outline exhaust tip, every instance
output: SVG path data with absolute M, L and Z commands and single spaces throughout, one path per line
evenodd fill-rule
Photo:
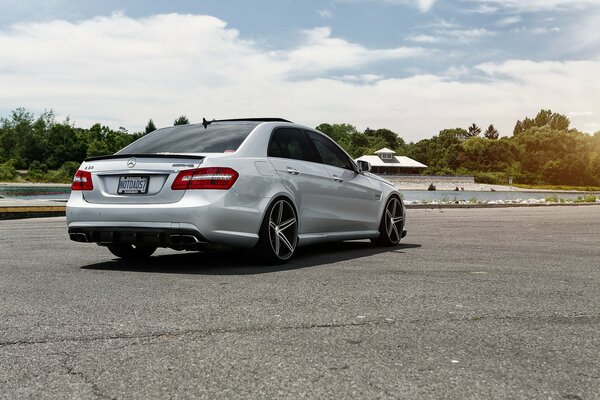
M 80 233 L 70 233 L 69 235 L 71 240 L 78 242 L 89 242 L 87 235 L 84 233 L 78 232 Z
M 174 235 L 170 235 L 170 240 L 173 244 L 178 245 L 193 245 L 201 243 L 199 239 L 193 235 L 179 234 L 172 234 Z

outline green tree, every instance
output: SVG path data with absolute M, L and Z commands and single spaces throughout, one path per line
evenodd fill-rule
M 190 123 L 188 119 L 185 115 L 181 115 L 181 116 L 177 118 L 174 122 L 174 126 L 181 125 L 185 125 Z
M 540 127 L 535 126 L 513 137 L 513 141 L 519 150 L 519 159 L 522 171 L 529 183 L 539 183 L 581 185 L 593 184 L 594 179 L 589 174 L 589 167 L 592 156 L 592 138 L 588 135 L 572 130 L 558 130 L 551 128 L 550 123 Z
M 325 134 L 330 137 L 333 137 L 333 128 L 331 124 L 325 123 L 321 123 L 323 124 L 318 125 L 315 129 Z
M 352 148 L 352 141 L 351 136 L 358 133 L 358 132 L 354 126 L 350 124 L 333 124 L 323 123 L 316 127 L 318 128 L 316 129 L 324 133 L 335 141 L 349 153 L 353 154 L 354 152 Z
M 546 110 L 542 109 L 533 119 L 527 117 L 522 121 L 518 120 L 513 131 L 513 135 L 518 135 L 534 127 L 542 127 L 547 126 L 554 130 L 558 130 L 565 131 L 569 129 L 570 121 L 568 117 L 564 115 L 552 112 L 551 110 Z
M 481 132 L 481 128 L 479 127 L 474 123 L 472 125 L 468 127 L 466 136 L 464 137 L 467 138 L 474 137 L 478 136 Z
M 416 160 L 428 166 L 427 173 L 434 173 L 450 174 L 459 167 L 459 156 L 461 140 L 465 137 L 466 131 L 460 127 L 453 129 L 446 129 L 439 132 L 439 134 L 429 139 L 425 139 L 413 144 L 409 145 L 407 149 L 407 156 Z
M 395 132 L 388 129 L 383 128 L 383 129 L 372 130 L 367 128 L 364 133 L 366 136 L 374 138 L 379 138 L 383 140 L 385 144 L 383 147 L 387 147 L 393 150 L 397 150 L 406 144 Z
M 145 128 L 145 134 L 147 134 L 156 130 L 157 129 L 152 119 L 149 119 L 149 120 Z M 176 123 L 175 125 L 177 125 Z
M 499 137 L 499 133 L 497 129 L 496 130 L 492 123 L 489 126 L 484 133 L 484 137 L 488 139 L 495 140 L 497 140 Z
M 47 136 L 48 149 L 47 154 L 47 163 L 50 168 L 57 168 L 69 161 L 76 162 L 80 162 L 86 157 L 87 149 L 87 145 L 78 131 L 68 120 L 63 123 L 54 124 L 48 131 Z
M 7 144 L 11 146 L 6 151 L 8 158 L 16 161 L 16 169 L 27 168 L 33 159 L 43 160 L 43 155 L 39 153 L 40 147 L 35 144 L 36 140 L 33 125 L 35 119 L 33 114 L 23 108 L 17 108 L 11 112 L 10 118 L 5 120 L 3 124 L 7 131 L 5 135 Z M 31 148 L 28 146 L 34 146 Z

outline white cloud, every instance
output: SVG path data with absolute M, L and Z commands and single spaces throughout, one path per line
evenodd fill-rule
M 382 61 L 425 56 L 431 52 L 419 47 L 402 47 L 383 49 L 368 49 L 360 45 L 349 42 L 343 39 L 331 37 L 331 28 L 323 27 L 304 31 L 304 39 L 302 44 L 296 48 L 289 50 L 276 51 L 270 54 L 273 63 L 280 65 L 282 70 L 291 73 L 301 74 L 312 73 L 321 73 L 328 70 L 354 68 Z
M 482 64 L 474 70 L 464 66 L 455 67 L 440 75 L 419 74 L 392 79 L 372 73 L 371 63 L 382 61 L 397 62 L 408 57 L 428 56 L 423 49 L 408 47 L 372 49 L 333 36 L 327 27 L 303 32 L 296 47 L 276 51 L 266 50 L 227 27 L 224 21 L 208 16 L 167 14 L 137 20 L 119 14 L 75 23 L 60 21 L 19 25 L 0 33 L 0 110 L 23 106 L 37 112 L 51 107 L 61 115 L 70 115 L 77 125 L 84 126 L 100 121 L 113 127 L 126 126 L 130 131 L 141 130 L 151 116 L 159 126 L 170 125 L 175 117 L 185 113 L 190 119 L 262 116 L 279 116 L 312 126 L 325 122 L 349 122 L 362 129 L 368 126 L 393 128 L 409 141 L 429 137 L 443 128 L 468 125 L 474 118 L 498 126 L 502 133 L 510 133 L 516 119 L 535 114 L 542 107 L 561 112 L 600 109 L 599 61 L 544 62 L 518 61 Z M 574 127 L 592 127 L 599 122 L 598 115 L 573 115 Z M 487 78 L 474 80 L 473 75 Z
M 437 34 L 441 36 L 445 39 L 452 42 L 464 44 L 479 40 L 496 34 L 495 33 L 484 28 L 470 28 L 468 29 L 456 29 L 438 30 Z
M 319 14 L 321 18 L 332 18 L 333 16 L 333 15 L 332 11 L 328 10 L 319 10 L 318 13 Z
M 472 72 L 470 68 L 464 65 L 458 65 L 460 66 L 452 65 L 446 71 L 444 75 L 448 78 L 450 79 L 454 79 L 468 77 Z
M 560 28 L 556 27 L 550 27 L 552 28 L 544 27 L 537 27 L 533 28 L 521 27 L 512 30 L 513 33 L 530 33 L 536 35 L 544 35 L 552 33 L 557 33 L 561 31 Z
M 426 24 L 417 26 L 416 28 L 421 28 L 442 29 L 449 29 L 460 28 L 460 25 L 442 18 L 438 18 L 433 21 L 433 22 Z
M 474 7 L 476 8 L 466 10 L 467 13 L 478 14 L 492 14 L 497 12 L 498 11 L 498 7 L 494 7 L 487 4 L 481 4 Z
M 419 43 L 436 43 L 440 42 L 440 38 L 433 36 L 424 34 L 420 34 L 418 35 L 413 35 L 406 38 L 406 40 L 407 40 Z
M 430 44 L 441 43 L 464 44 L 469 44 L 497 34 L 496 32 L 488 30 L 484 28 L 464 28 L 446 21 L 442 20 L 434 24 L 420 27 L 421 28 L 434 28 L 427 34 L 418 34 L 407 36 L 404 40 L 420 43 L 426 43 Z
M 511 25 L 518 23 L 522 21 L 522 17 L 518 16 L 511 16 L 502 19 L 496 22 L 497 27 L 498 26 L 503 27 Z
M 362 74 L 360 75 L 345 75 L 337 77 L 332 77 L 332 79 L 344 81 L 363 83 L 372 83 L 378 80 L 380 80 L 384 78 L 384 76 L 376 74 Z
M 430 10 L 433 6 L 436 1 L 437 0 L 418 0 L 417 3 L 419 8 L 422 12 L 426 12 Z
M 565 38 L 561 41 L 559 45 L 574 52 L 577 52 L 585 54 L 592 54 L 597 57 L 600 57 L 600 29 L 597 28 L 600 26 L 600 13 L 593 13 L 581 16 L 578 21 L 574 26 L 570 27 Z
M 335 2 L 342 3 L 347 3 L 370 2 L 378 2 L 391 4 L 396 5 L 407 5 L 412 6 L 418 8 L 422 12 L 426 12 L 430 11 L 432 7 L 433 7 L 437 0 L 334 0 Z
M 482 9 L 487 7 L 500 9 L 501 8 L 505 8 L 528 12 L 532 11 L 553 10 L 566 10 L 581 9 L 591 7 L 596 7 L 600 6 L 600 0 L 464 0 L 474 3 L 479 3 Z
M 530 31 L 531 33 L 536 34 L 544 34 L 555 33 L 560 32 L 560 28 L 556 27 L 549 28 L 543 27 L 540 27 L 536 28 L 532 28 Z

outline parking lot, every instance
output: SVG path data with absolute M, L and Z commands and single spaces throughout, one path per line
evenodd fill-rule
M 105 248 L 68 241 L 65 218 L 32 219 L 0 221 L 0 398 L 300 398 L 519 398 L 600 399 L 600 206 L 552 207 L 537 208 L 408 210 L 407 236 L 398 248 L 378 248 L 363 240 L 300 249 L 292 263 L 276 267 L 262 266 L 242 252 L 181 253 L 161 249 L 148 261 L 130 265 L 116 260 Z

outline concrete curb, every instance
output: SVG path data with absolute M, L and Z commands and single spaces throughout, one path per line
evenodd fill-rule
M 0 220 L 29 218 L 50 217 L 65 216 L 65 206 L 8 206 L 6 207 L 0 207 Z

